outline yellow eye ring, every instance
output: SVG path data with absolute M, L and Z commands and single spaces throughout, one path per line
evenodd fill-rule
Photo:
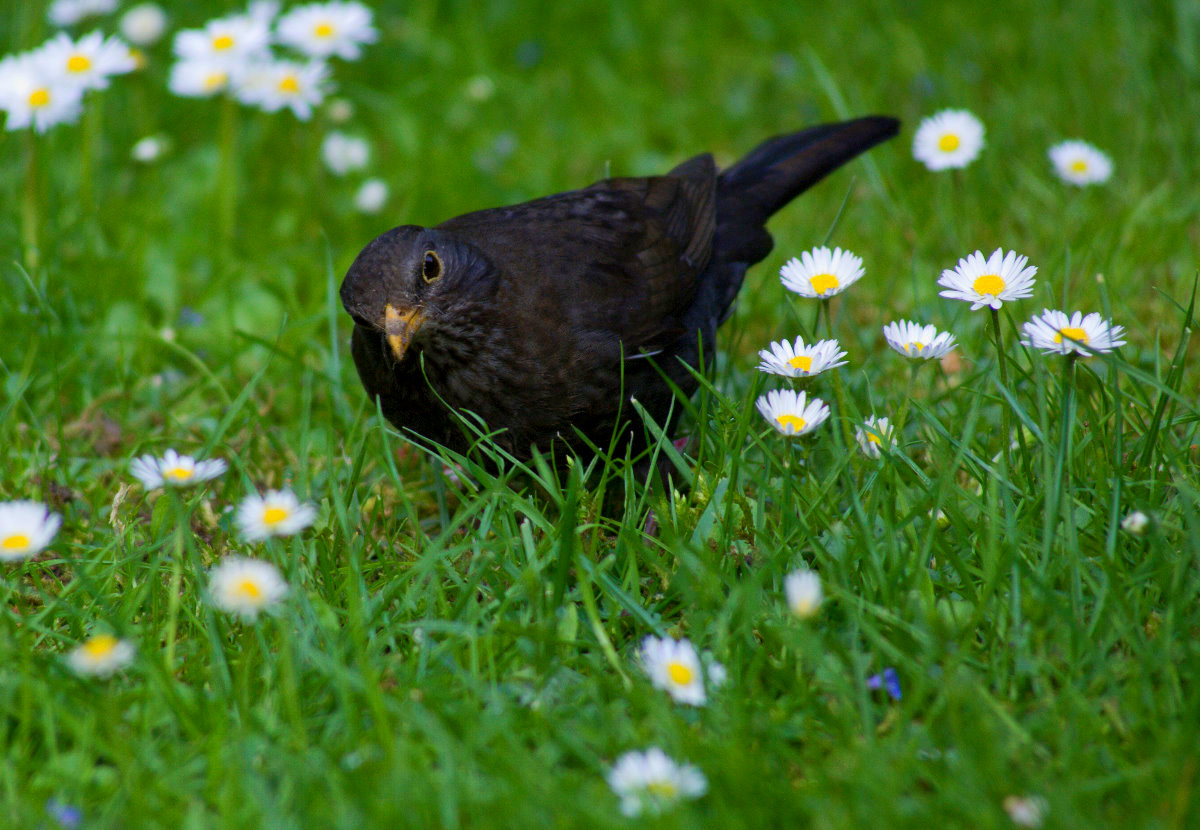
M 436 252 L 432 250 L 427 250 L 424 255 L 421 274 L 424 281 L 428 284 L 434 282 L 442 276 L 443 270 L 443 264 L 440 258 Z

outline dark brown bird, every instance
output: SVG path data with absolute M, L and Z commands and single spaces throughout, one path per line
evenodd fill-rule
M 729 314 L 748 267 L 764 259 L 773 245 L 763 223 L 794 197 L 855 156 L 897 133 L 898 120 L 874 116 L 771 138 L 726 170 L 718 172 L 711 154 L 702 154 L 655 178 L 617 178 L 522 204 L 468 213 L 431 228 L 408 225 L 391 229 L 368 244 L 352 264 L 340 288 L 341 301 L 355 322 L 351 349 L 362 383 L 390 423 L 463 453 L 476 438 L 449 410 L 470 411 L 481 417 L 501 448 L 523 460 L 535 445 L 542 450 L 608 448 L 615 436 L 622 456 L 627 435 L 636 453 L 643 445 L 643 427 L 627 401 L 634 396 L 661 426 L 671 430 L 673 392 L 664 377 L 689 396 L 699 386 L 691 371 L 709 364 L 718 327 Z

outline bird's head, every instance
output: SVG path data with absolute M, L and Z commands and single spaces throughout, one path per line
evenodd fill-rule
M 362 250 L 349 268 L 340 288 L 342 305 L 359 326 L 383 333 L 395 360 L 400 362 L 413 344 L 439 330 L 451 330 L 467 306 L 487 298 L 495 284 L 495 271 L 478 249 L 446 232 L 418 226 L 399 226 L 377 237 Z

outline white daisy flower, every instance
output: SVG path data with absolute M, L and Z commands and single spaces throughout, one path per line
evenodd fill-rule
M 1132 511 L 1122 519 L 1120 525 L 1122 529 L 1134 535 L 1140 536 L 1144 534 L 1150 523 L 1150 520 L 1147 514 L 1141 511 Z
M 805 345 L 802 337 L 797 337 L 793 343 L 786 341 L 772 342 L 768 350 L 759 350 L 760 363 L 758 369 L 764 372 L 791 377 L 812 376 L 847 363 L 843 359 L 847 353 L 841 350 L 837 340 L 822 340 L 810 345 Z
M 758 398 L 756 406 L 765 419 L 777 430 L 785 435 L 796 436 L 807 434 L 824 422 L 830 416 L 830 410 L 827 404 L 815 397 L 810 402 L 803 391 L 797 393 L 791 390 L 773 390 Z
M 50 512 L 44 504 L 31 501 L 0 502 L 0 561 L 16 561 L 34 556 L 50 544 L 61 525 L 61 516 Z
M 355 207 L 364 214 L 372 215 L 380 212 L 385 205 L 389 197 L 389 190 L 385 182 L 376 178 L 372 178 L 363 182 L 356 192 L 354 199 Z
M 884 447 L 890 447 L 894 439 L 894 428 L 887 417 L 877 418 L 873 416 L 866 420 L 862 426 L 856 428 L 855 437 L 863 453 L 872 458 L 879 458 Z
M 269 26 L 273 23 L 281 8 L 281 3 L 276 0 L 254 0 L 248 5 L 247 13 L 250 17 Z
M 913 155 L 929 169 L 935 171 L 965 167 L 976 158 L 984 145 L 984 126 L 978 118 L 966 110 L 947 109 L 921 120 L 914 136 Z
M 698 654 L 688 639 L 677 641 L 669 637 L 659 638 L 649 636 L 642 642 L 641 657 L 645 671 L 655 687 L 666 690 L 677 701 L 695 706 L 705 705 L 706 699 L 703 674 Z
M 106 14 L 115 10 L 117 6 L 117 0 L 54 0 L 48 9 L 47 14 L 49 21 L 57 27 L 65 27 L 72 26 L 88 17 Z
M 122 35 L 133 44 L 140 46 L 148 46 L 158 42 L 165 33 L 168 21 L 165 11 L 159 6 L 153 3 L 140 3 L 127 10 L 120 19 L 119 26 Z
M 1013 251 L 1006 252 L 998 248 L 986 260 L 979 250 L 960 260 L 955 269 L 945 269 L 938 281 L 938 285 L 948 289 L 940 292 L 940 296 L 970 302 L 972 312 L 986 305 L 998 310 L 1003 303 L 1032 296 L 1037 267 L 1027 266 L 1028 258 Z
M 1088 143 L 1080 140 L 1068 140 L 1055 145 L 1049 149 L 1048 154 L 1058 176 L 1066 182 L 1079 186 L 1102 183 L 1111 177 L 1113 166 L 1111 159 L 1099 149 Z
M 370 156 L 370 147 L 365 139 L 347 135 L 337 131 L 331 131 L 322 142 L 321 155 L 328 169 L 336 175 L 342 176 L 352 171 L 362 169 L 368 164 Z
M 167 136 L 161 134 L 145 137 L 136 142 L 131 149 L 130 154 L 132 159 L 144 164 L 149 164 L 155 162 L 167 153 L 170 148 L 170 142 Z
M 39 133 L 43 133 L 51 127 L 61 123 L 73 123 L 81 115 L 82 87 L 64 82 L 54 74 L 41 58 L 38 52 L 8 57 L 0 61 L 0 109 L 6 112 L 6 130 L 16 130 L 31 126 Z
M 1084 315 L 1076 310 L 1070 317 L 1062 311 L 1046 309 L 1042 313 L 1023 325 L 1024 336 L 1021 342 L 1025 345 L 1047 352 L 1066 355 L 1074 352 L 1083 356 L 1089 356 L 1096 352 L 1105 353 L 1125 344 L 1123 327 L 1102 318 L 1100 314 L 1095 312 Z
M 229 88 L 231 79 L 230 70 L 221 64 L 206 60 L 181 60 L 172 65 L 168 82 L 168 87 L 172 93 L 185 97 L 212 97 Z
M 107 677 L 130 665 L 133 661 L 136 649 L 130 641 L 118 638 L 110 634 L 95 634 L 74 649 L 65 659 L 70 667 L 77 675 Z
M 52 76 L 64 83 L 78 86 L 83 89 L 103 89 L 108 87 L 110 76 L 133 71 L 137 65 L 128 46 L 114 35 L 106 39 L 99 31 L 95 31 L 75 41 L 67 34 L 62 32 L 38 49 L 38 57 Z
M 912 321 L 901 320 L 883 326 L 883 333 L 889 345 L 900 354 L 913 359 L 936 359 L 944 356 L 957 346 L 954 335 L 947 332 L 941 332 L 933 325 L 923 325 Z
M 223 459 L 211 459 L 197 462 L 192 456 L 182 455 L 169 448 L 161 459 L 148 454 L 135 459 L 131 465 L 131 471 L 148 491 L 164 486 L 181 487 L 191 486 L 210 480 L 224 473 L 228 467 Z
M 819 577 L 815 572 L 807 569 L 801 569 L 790 573 L 785 577 L 784 586 L 787 603 L 789 608 L 794 615 L 802 619 L 807 619 L 816 615 L 823 600 L 823 593 Z
M 214 603 L 222 610 L 239 615 L 252 622 L 260 612 L 277 603 L 287 594 L 288 587 L 277 567 L 269 562 L 241 557 L 227 557 L 210 571 L 209 591 Z
M 848 251 L 836 248 L 832 251 L 826 247 L 822 246 L 802 253 L 799 259 L 793 257 L 780 269 L 781 280 L 784 287 L 805 297 L 827 299 L 843 291 L 863 276 L 864 272 L 861 258 Z
M 1003 800 L 1003 808 L 1013 823 L 1022 827 L 1037 828 L 1041 827 L 1049 810 L 1049 804 L 1044 797 L 1035 795 L 1019 796 L 1010 795 Z
M 312 524 L 316 517 L 316 507 L 309 503 L 301 503 L 291 490 L 268 490 L 265 495 L 252 494 L 244 498 L 237 510 L 236 521 L 244 537 L 250 541 L 259 541 L 269 537 L 291 535 L 300 531 Z
M 372 11 L 360 2 L 328 2 L 302 5 L 292 9 L 278 21 L 277 35 L 280 42 L 296 49 L 309 57 L 323 59 L 336 56 L 349 60 L 357 60 L 361 54 L 360 45 L 377 41 L 378 33 L 372 25 Z
M 644 812 L 653 815 L 659 814 L 683 799 L 695 799 L 705 794 L 708 781 L 699 769 L 691 765 L 679 765 L 657 747 L 652 747 L 643 752 L 631 751 L 619 757 L 608 774 L 608 783 L 621 800 L 622 813 L 631 818 Z
M 329 71 L 327 66 L 320 62 L 299 63 L 285 60 L 275 60 L 254 65 L 243 75 L 235 77 L 234 93 L 239 100 L 246 104 L 256 106 L 267 112 L 275 112 L 287 107 L 301 120 L 308 120 L 314 107 L 320 104 L 325 94 Z
M 239 74 L 250 62 L 264 57 L 268 54 L 270 37 L 269 22 L 248 14 L 242 14 L 211 20 L 201 29 L 180 30 L 175 36 L 173 44 L 174 51 L 179 58 L 185 61 L 196 61 L 220 68 L 231 74 Z

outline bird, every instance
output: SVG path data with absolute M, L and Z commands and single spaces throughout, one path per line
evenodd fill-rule
M 509 458 L 523 463 L 539 450 L 557 461 L 602 449 L 637 457 L 651 444 L 644 418 L 652 419 L 662 434 L 672 435 L 681 409 L 675 395 L 693 395 L 714 354 L 717 329 L 729 316 L 748 268 L 766 257 L 774 245 L 764 223 L 787 203 L 837 168 L 898 132 L 899 120 L 885 116 L 867 116 L 839 123 L 823 124 L 767 139 L 734 164 L 720 171 L 710 153 L 699 154 L 659 176 L 607 178 L 586 187 L 517 204 L 474 211 L 428 227 L 402 224 L 369 241 L 351 264 L 340 287 L 340 301 L 353 321 L 351 352 L 359 377 L 372 403 L 400 431 L 467 455 L 485 434 Z

